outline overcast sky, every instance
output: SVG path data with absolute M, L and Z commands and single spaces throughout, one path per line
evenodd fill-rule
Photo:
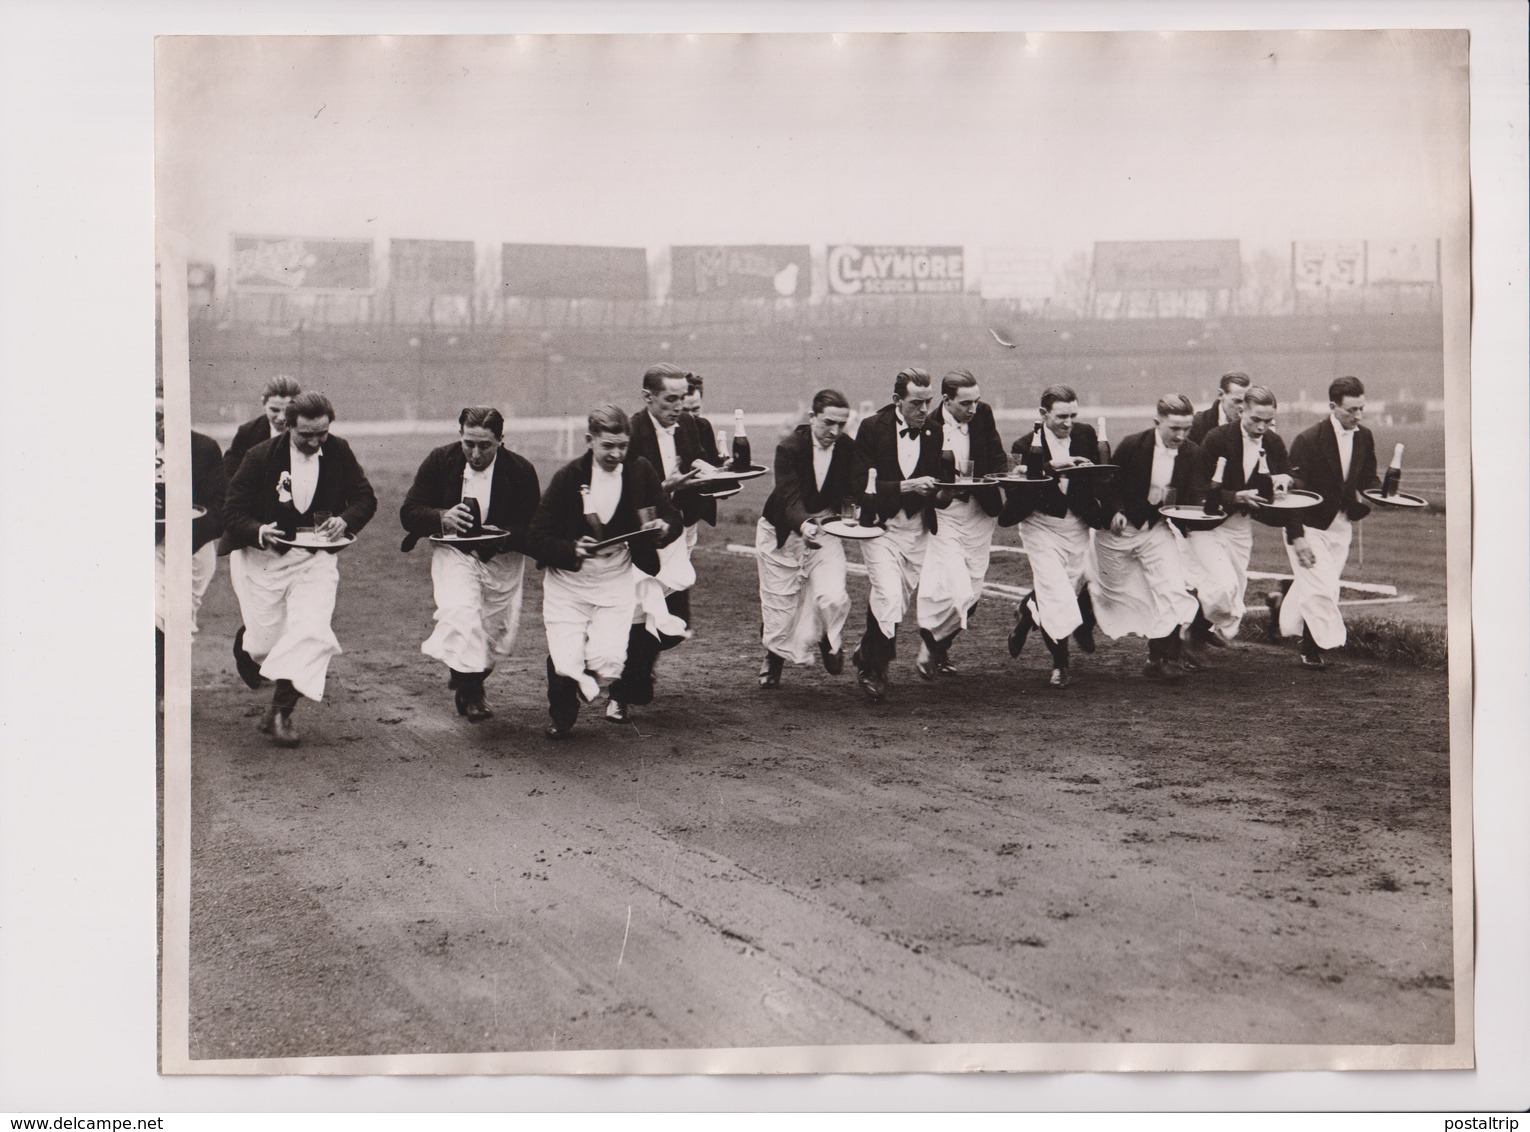
M 663 36 L 447 38 L 186 38 L 161 40 L 157 57 L 161 214 L 195 257 L 226 261 L 229 233 L 415 237 L 606 244 L 871 242 L 1025 246 L 1050 249 L 1060 258 L 1099 239 L 1240 238 L 1247 248 L 1323 238 L 1434 239 L 1461 198 L 1465 103 L 1465 40 L 1449 32 L 1339 32 L 836 36 Z

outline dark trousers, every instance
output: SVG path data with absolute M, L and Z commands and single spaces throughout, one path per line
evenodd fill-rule
M 573 727 L 578 717 L 580 700 L 577 681 L 559 673 L 555 670 L 551 656 L 546 659 L 548 690 L 549 714 L 554 725 L 565 730 Z
M 625 704 L 641 706 L 651 703 L 655 694 L 653 675 L 655 663 L 659 654 L 680 644 L 685 638 L 664 634 L 656 638 L 643 624 L 634 624 L 629 631 L 627 653 L 622 672 L 610 688 L 611 699 Z M 671 613 L 689 623 L 690 604 L 688 591 L 680 591 L 666 596 L 666 605 Z
M 884 675 L 889 664 L 896 656 L 896 636 L 890 637 L 884 635 L 876 618 L 868 607 L 866 615 L 866 629 L 859 647 L 863 667 L 873 673 Z

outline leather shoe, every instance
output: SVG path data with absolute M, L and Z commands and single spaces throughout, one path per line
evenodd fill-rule
M 238 674 L 244 683 L 251 689 L 258 689 L 266 682 L 260 671 L 260 665 L 243 647 L 245 628 L 242 624 L 237 631 L 233 643 L 233 654 Z
M 1299 654 L 1300 664 L 1305 668 L 1315 670 L 1324 670 L 1329 666 L 1320 651 L 1311 652 L 1303 651 Z
M 293 725 L 290 713 L 280 711 L 276 711 L 273 718 L 272 737 L 277 746 L 287 748 L 293 748 L 298 746 L 302 738 Z
M 1078 644 L 1081 651 L 1087 654 L 1093 654 L 1096 650 L 1096 644 L 1092 625 L 1080 625 L 1072 634 L 1074 641 Z
M 1178 683 L 1184 679 L 1184 672 L 1180 667 L 1167 660 L 1159 659 L 1147 662 L 1143 669 L 1144 677 L 1161 681 L 1167 683 Z
M 885 683 L 875 674 L 869 671 L 865 665 L 861 652 L 858 648 L 853 654 L 851 659 L 854 666 L 858 685 L 871 703 L 878 703 L 885 699 L 886 693 Z
M 476 723 L 492 718 L 494 713 L 487 703 L 481 687 L 458 694 L 464 696 L 464 702 L 461 710 L 466 716 L 469 722 Z
M 1230 648 L 1230 642 L 1214 627 L 1206 634 L 1197 640 L 1197 644 L 1217 649 L 1226 649 Z
M 843 672 L 844 666 L 844 658 L 842 650 L 836 651 L 831 649 L 829 640 L 826 636 L 820 640 L 818 647 L 824 668 L 828 675 L 837 676 Z
M 567 739 L 572 729 L 569 727 L 563 727 L 555 723 L 547 725 L 544 731 L 544 736 L 550 740 L 559 741 Z
M 1019 658 L 1029 634 L 1035 625 L 1029 606 L 1029 596 L 1019 603 L 1016 613 L 1016 622 L 1008 637 L 1008 650 L 1011 658 Z
M 604 715 L 606 721 L 619 724 L 626 724 L 631 722 L 631 717 L 628 705 L 618 700 L 609 700 Z
M 775 688 L 779 687 L 784 665 L 784 658 L 772 652 L 767 650 L 759 674 L 759 685 L 763 688 Z
M 1211 666 L 1207 663 L 1204 653 L 1196 646 L 1184 646 L 1177 660 L 1181 667 L 1188 672 L 1199 672 L 1208 670 Z
M 921 641 L 915 664 L 916 671 L 921 678 L 928 681 L 933 680 L 935 676 L 937 665 L 933 651 L 926 642 Z
M 1068 668 L 1059 667 L 1052 670 L 1048 685 L 1053 688 L 1062 689 L 1069 687 L 1071 684 L 1071 677 Z

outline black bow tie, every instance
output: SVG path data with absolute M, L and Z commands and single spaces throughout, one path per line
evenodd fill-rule
M 901 437 L 914 438 L 918 436 L 921 430 L 912 426 L 906 426 L 898 430 Z

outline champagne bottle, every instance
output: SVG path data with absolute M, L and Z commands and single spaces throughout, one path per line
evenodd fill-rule
M 879 521 L 876 494 L 876 485 L 877 473 L 876 468 L 872 467 L 868 471 L 865 493 L 863 497 L 859 517 L 860 525 L 869 527 L 878 525 Z
M 749 441 L 746 434 L 743 410 L 738 408 L 734 414 L 735 425 L 732 446 L 732 461 L 730 466 L 733 471 L 745 471 L 751 467 L 751 455 Z
M 1397 495 L 1400 482 L 1402 454 L 1405 446 L 1399 442 L 1395 447 L 1391 463 L 1385 475 L 1381 494 L 1385 497 L 1391 497 Z
M 1261 449 L 1255 471 L 1247 486 L 1257 492 L 1260 498 L 1266 502 L 1271 502 L 1274 498 L 1274 489 L 1273 480 L 1269 470 L 1265 452 Z
M 1100 416 L 1097 420 L 1097 434 L 1099 454 L 1099 463 L 1109 465 L 1111 456 L 1111 446 L 1107 436 L 1106 417 Z
M 1042 422 L 1037 422 L 1034 426 L 1030 444 L 1025 459 L 1026 475 L 1028 479 L 1039 479 L 1043 477 L 1046 451 L 1042 434 Z
M 1207 493 L 1203 509 L 1204 513 L 1208 515 L 1218 515 L 1221 511 L 1219 497 L 1220 490 L 1224 479 L 1227 461 L 1225 457 L 1218 457 Z

